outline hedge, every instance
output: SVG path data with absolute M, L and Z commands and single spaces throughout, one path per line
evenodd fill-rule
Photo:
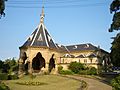
M 0 80 L 8 80 L 8 74 L 4 73 L 0 73 Z

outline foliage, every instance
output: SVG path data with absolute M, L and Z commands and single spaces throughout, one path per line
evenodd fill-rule
M 75 74 L 70 70 L 62 70 L 58 73 L 65 75 L 70 75 Z
M 60 73 L 62 71 L 63 67 L 62 66 L 58 66 L 58 73 Z
M 0 0 L 0 18 L 3 16 L 1 15 L 5 16 L 4 9 L 5 11 L 5 1 L 8 1 L 6 0 Z
M 16 75 L 8 75 L 8 80 L 14 80 L 18 79 L 18 76 Z
M 120 33 L 118 34 L 117 35 L 113 42 L 112 41 L 111 53 L 110 54 L 111 60 L 114 66 L 119 67 L 120 67 L 120 62 L 119 64 L 120 60 Z
M 10 88 L 3 83 L 0 83 L 0 90 L 10 90 Z
M 76 74 L 79 73 L 80 70 L 84 70 L 85 68 L 85 66 L 81 63 L 75 62 L 71 62 L 69 66 L 68 67 L 70 70 Z
M 81 75 L 88 75 L 89 70 L 80 70 L 79 73 Z
M 10 67 L 9 72 L 11 75 L 12 72 L 16 72 L 17 74 L 18 69 L 18 65 L 17 64 L 15 65 L 11 67 Z
M 8 74 L 4 73 L 0 73 L 0 80 L 8 80 Z
M 95 67 L 91 67 L 85 70 L 81 70 L 80 69 L 79 74 L 84 75 L 97 75 L 97 69 Z
M 9 64 L 5 63 L 4 63 L 2 67 L 2 72 L 4 73 L 8 73 L 10 68 Z
M 91 67 L 89 70 L 88 75 L 97 75 L 97 69 L 95 67 Z
M 7 59 L 2 62 L 0 60 L 0 63 L 1 67 L 0 65 L 2 73 L 7 73 L 11 74 L 13 72 L 17 72 L 18 70 L 18 64 L 14 58 L 10 59 Z
M 111 21 L 113 21 L 109 30 L 109 32 L 113 32 L 113 30 L 120 30 L 120 0 L 113 0 L 113 1 L 110 6 L 110 10 L 112 14 L 114 11 L 113 20 Z M 113 44 L 112 42 L 111 53 L 110 54 L 113 65 L 118 67 L 119 65 L 120 67 L 119 59 L 120 61 L 120 33 L 118 33 L 116 37 L 114 39 Z
M 1 69 L 4 63 L 1 59 L 0 62 L 0 69 Z
M 115 78 L 111 81 L 111 84 L 113 88 L 113 90 L 120 90 L 120 76 L 119 76 Z
M 109 30 L 109 32 L 112 32 L 114 30 L 119 30 L 120 28 L 120 10 L 119 12 L 120 8 L 120 0 L 113 0 L 113 1 L 110 6 L 110 11 L 111 13 L 114 12 L 113 21 Z

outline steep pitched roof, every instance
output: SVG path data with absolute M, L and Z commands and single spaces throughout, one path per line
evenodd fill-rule
M 90 50 L 96 50 L 98 48 L 96 47 L 91 44 L 80 44 L 78 45 L 74 45 L 66 46 L 67 48 L 70 52 L 75 51 Z
M 27 40 L 23 45 L 24 46 L 31 46 L 38 47 L 42 46 L 50 48 L 54 48 L 57 49 L 57 47 L 52 38 L 48 32 L 47 29 L 44 24 L 44 9 L 43 7 L 42 11 L 40 23 L 33 33 L 29 36 Z
M 66 46 L 59 44 L 56 43 L 56 45 L 58 48 L 60 50 L 65 52 L 69 52 L 69 51 Z

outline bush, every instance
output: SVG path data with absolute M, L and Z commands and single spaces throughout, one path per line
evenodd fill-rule
M 18 79 L 18 76 L 16 75 L 8 75 L 8 80 L 14 80 Z
M 0 83 L 0 90 L 10 90 L 10 88 L 3 83 Z
M 113 88 L 113 90 L 120 90 L 120 76 L 119 76 L 115 78 L 111 81 L 111 84 Z
M 85 66 L 81 63 L 75 62 L 71 62 L 68 68 L 73 72 L 77 74 L 78 74 L 80 70 L 84 70 L 85 68 Z
M 58 73 L 65 75 L 70 75 L 75 74 L 70 70 L 62 70 Z
M 88 75 L 97 75 L 97 69 L 95 67 L 91 67 L 88 72 Z
M 81 75 L 88 75 L 88 70 L 80 70 L 79 73 Z
M 8 74 L 4 73 L 0 73 L 0 80 L 8 80 Z
M 58 66 L 58 73 L 60 73 L 62 71 L 63 67 L 62 66 Z
M 84 75 L 97 75 L 97 69 L 94 67 L 90 67 L 92 68 L 89 68 L 85 70 L 81 70 L 80 69 L 79 74 Z

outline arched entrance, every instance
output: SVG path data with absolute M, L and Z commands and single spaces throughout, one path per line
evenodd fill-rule
M 49 64 L 49 72 L 51 72 L 54 67 L 55 69 L 55 64 L 54 55 L 54 53 L 50 59 Z
M 41 68 L 44 67 L 45 69 L 45 59 L 43 58 L 41 53 L 39 51 L 36 56 L 33 58 L 32 63 L 33 72 L 38 72 L 36 73 L 40 72 Z

